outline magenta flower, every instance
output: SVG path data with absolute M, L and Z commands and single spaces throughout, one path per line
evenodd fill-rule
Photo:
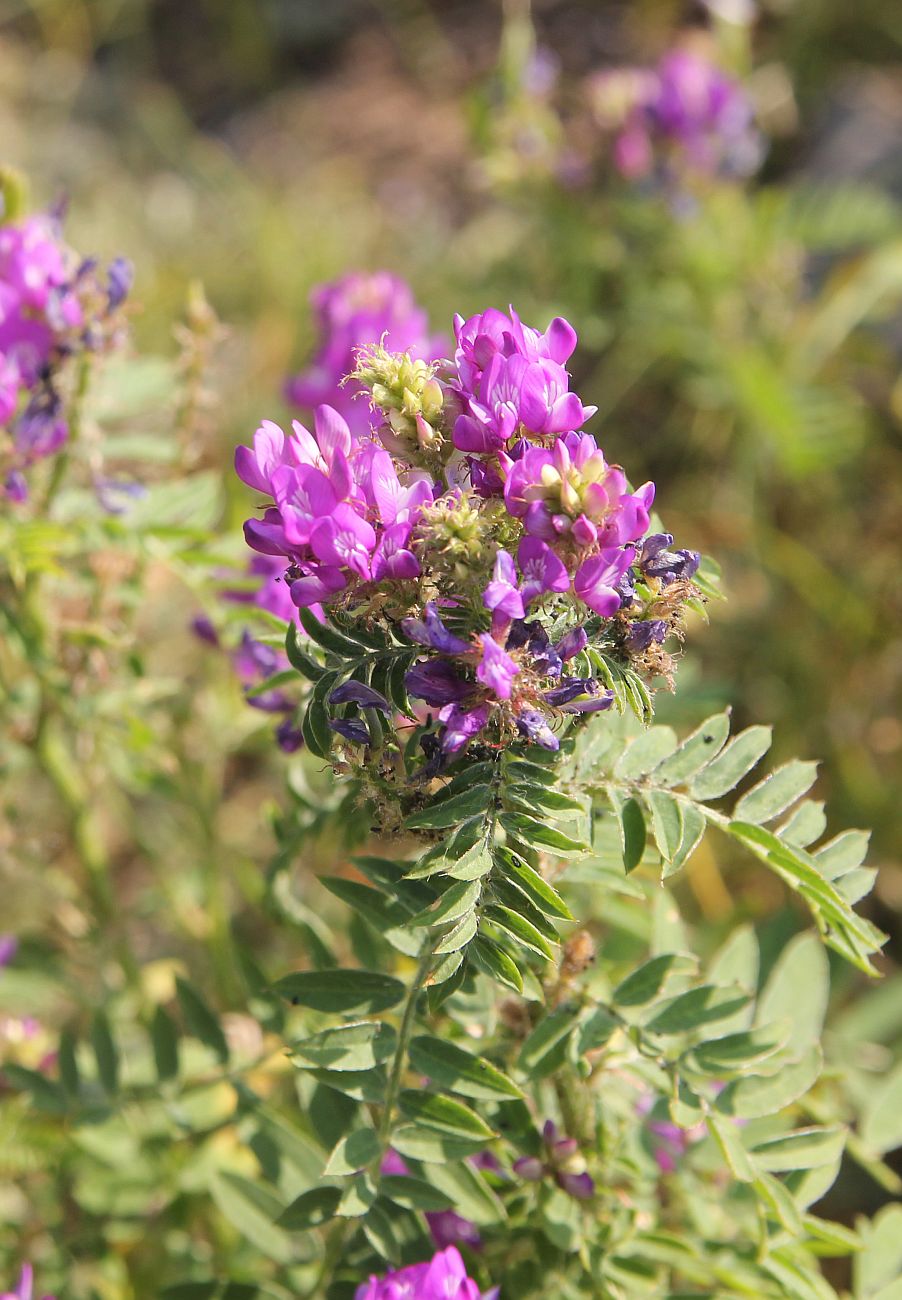
M 497 698 L 503 700 L 510 699 L 514 679 L 520 670 L 517 664 L 495 641 L 489 634 L 482 634 L 479 639 L 483 649 L 483 655 L 476 671 L 477 680 L 494 693 Z
M 25 1264 L 22 1268 L 18 1284 L 15 1291 L 0 1294 L 0 1300 L 33 1300 L 33 1271 L 31 1265 Z M 44 1295 L 43 1300 L 54 1300 L 56 1298 Z
M 521 618 L 525 615 L 524 600 L 516 585 L 517 578 L 513 559 L 505 550 L 498 550 L 496 557 L 492 581 L 487 586 L 483 594 L 483 602 L 486 608 L 493 612 L 492 634 L 501 635 L 513 619 Z
M 605 549 L 584 561 L 574 576 L 573 589 L 578 598 L 601 617 L 610 617 L 620 608 L 621 594 L 617 588 L 622 577 L 630 567 L 635 554 L 634 548 L 629 547 L 622 549 L 614 547 Z
M 544 541 L 534 536 L 527 536 L 521 541 L 518 551 L 518 561 L 523 577 L 521 592 L 524 605 L 528 605 L 539 596 L 550 592 L 559 593 L 569 590 L 570 581 L 566 566 Z
M 468 1277 L 464 1263 L 456 1247 L 452 1245 L 435 1253 L 432 1260 L 390 1271 L 382 1277 L 372 1276 L 355 1291 L 355 1300 L 495 1300 L 498 1294 L 497 1289 L 482 1294 L 474 1281 Z
M 564 365 L 576 347 L 576 333 L 566 320 L 556 317 L 544 334 L 523 325 L 512 308 L 509 316 L 493 309 L 465 321 L 460 317 L 454 318 L 457 347 L 455 358 L 457 389 L 464 409 L 455 422 L 452 439 L 458 450 L 479 455 L 499 453 L 512 438 L 521 434 L 547 435 L 579 429 L 597 408 L 584 407 L 578 397 L 569 391 L 569 378 Z M 486 485 L 480 480 L 477 486 L 483 491 Z
M 504 488 L 505 503 L 510 514 L 523 519 L 527 532 L 548 541 L 569 537 L 578 547 L 621 545 L 642 537 L 648 527 L 649 509 L 654 496 L 654 485 L 646 484 L 634 494 L 628 492 L 625 476 L 619 467 L 608 465 L 594 438 L 587 434 L 573 433 L 557 440 L 551 448 L 531 447 L 511 467 Z
M 14 958 L 19 946 L 19 942 L 17 936 L 10 934 L 0 934 L 0 968 L 9 964 Z
M 362 391 L 357 384 L 343 382 L 356 366 L 358 348 L 381 342 L 392 351 L 409 351 L 414 358 L 433 361 L 444 353 L 445 341 L 430 334 L 426 313 L 415 302 L 411 289 L 404 281 L 388 272 L 383 271 L 370 274 L 352 273 L 315 289 L 311 296 L 319 333 L 318 348 L 309 367 L 286 384 L 286 396 L 291 403 L 310 410 L 326 402 L 342 415 L 356 436 L 366 436 L 374 427 L 367 401 L 356 396 Z
M 355 442 L 345 418 L 331 407 L 323 406 L 315 412 L 314 435 L 296 421 L 289 437 L 271 421 L 264 421 L 255 435 L 253 448 L 239 446 L 235 458 L 236 470 L 245 483 L 272 496 L 275 504 L 265 509 L 262 518 L 245 522 L 245 538 L 251 547 L 266 555 L 281 556 L 294 573 L 288 591 L 295 606 L 304 607 L 327 602 L 354 581 L 412 580 L 420 574 L 419 564 L 408 543 L 421 507 L 433 498 L 432 480 L 423 471 L 410 471 L 402 481 L 388 453 L 369 442 Z

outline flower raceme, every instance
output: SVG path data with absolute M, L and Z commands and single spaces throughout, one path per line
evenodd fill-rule
M 607 461 L 595 438 L 579 427 L 593 411 L 571 393 L 565 364 L 576 346 L 575 330 L 559 318 L 543 333 L 523 324 L 513 309 L 455 319 L 456 358 L 421 371 L 410 356 L 391 354 L 381 345 L 361 351 L 355 376 L 371 390 L 371 423 L 362 432 L 331 404 L 316 407 L 312 431 L 295 420 L 289 435 L 268 419 L 236 454 L 236 471 L 247 485 L 267 498 L 261 515 L 245 522 L 246 542 L 271 564 L 282 566 L 283 591 L 294 606 L 354 622 L 423 651 L 406 675 L 407 694 L 425 705 L 439 741 L 434 761 L 443 763 L 480 736 L 495 743 L 520 737 L 551 750 L 558 748 L 555 723 L 608 708 L 613 697 L 586 648 L 662 671 L 664 639 L 678 627 L 699 557 L 692 551 L 670 551 L 671 535 L 649 532 L 653 484 L 631 490 L 623 470 Z M 350 744 L 369 744 L 371 729 L 355 710 L 393 711 L 386 698 L 350 681 L 333 694 L 332 730 Z
M 95 352 L 116 345 L 120 336 L 119 310 L 129 291 L 133 274 L 129 262 L 117 258 L 103 272 L 92 259 L 80 259 L 63 241 L 59 216 L 45 212 L 5 222 L 0 212 L 0 433 L 5 432 L 2 469 L 5 495 L 16 504 L 28 499 L 26 471 L 34 462 L 57 453 L 68 438 L 69 424 L 66 396 L 67 363 L 77 354 Z

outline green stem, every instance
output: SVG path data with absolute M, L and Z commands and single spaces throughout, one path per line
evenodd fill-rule
M 406 1062 L 407 1051 L 412 1035 L 418 998 L 424 987 L 434 961 L 434 939 L 429 938 L 424 945 L 415 974 L 408 993 L 399 1030 L 398 1041 L 387 1085 L 382 1116 L 378 1131 L 380 1143 L 380 1161 L 390 1143 L 394 1111 Z

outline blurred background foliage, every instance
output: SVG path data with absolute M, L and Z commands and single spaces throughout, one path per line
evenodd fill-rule
M 882 869 L 870 915 L 891 936 L 888 969 L 900 958 L 899 790 L 902 761 L 899 547 L 902 540 L 902 152 L 902 9 L 890 0 L 768 0 L 750 32 L 730 19 L 751 7 L 738 0 L 703 5 L 648 0 L 261 0 L 0 0 L 0 149 L 32 177 L 36 201 L 70 200 L 68 236 L 79 249 L 127 253 L 136 262 L 135 350 L 151 356 L 137 418 L 141 459 L 182 457 L 192 471 L 206 471 L 207 502 L 192 498 L 191 528 L 217 523 L 216 562 L 239 563 L 244 494 L 230 472 L 232 449 L 265 416 L 283 418 L 282 383 L 311 347 L 310 287 L 351 268 L 387 267 L 407 277 L 436 327 L 450 329 L 451 313 L 512 302 L 528 322 L 566 314 L 580 331 L 573 387 L 601 409 L 589 427 L 635 480 L 656 479 L 668 528 L 722 562 L 728 599 L 690 637 L 677 700 L 660 700 L 662 720 L 679 723 L 732 702 L 738 727 L 760 720 L 776 724 L 776 754 L 823 757 L 818 797 L 829 797 L 836 824 L 874 826 L 872 861 Z M 262 865 L 274 846 L 265 811 L 279 800 L 283 766 L 258 715 L 246 709 L 227 663 L 189 637 L 191 616 L 217 603 L 191 545 L 155 539 L 132 574 L 108 573 L 109 598 L 126 604 L 137 686 L 110 722 L 117 744 L 85 751 L 83 767 L 128 919 L 116 918 L 138 959 L 180 962 L 226 1006 L 242 1004 L 231 947 L 234 928 L 251 950 L 266 934 Z M 651 63 L 686 27 L 704 29 L 750 86 L 771 145 L 760 177 L 748 187 L 708 186 L 677 210 L 661 196 L 639 195 L 612 179 L 585 104 L 585 77 L 612 63 Z M 70 875 L 65 819 L 14 765 L 5 791 L 1 878 L 11 914 L 1 927 L 31 935 L 35 967 L 48 959 L 48 941 L 77 944 L 85 928 Z M 762 923 L 765 970 L 799 922 L 764 875 L 706 855 L 689 874 L 694 907 L 713 945 L 741 919 Z M 893 1045 L 902 1029 L 897 982 L 889 981 L 849 1036 Z M 199 281 L 224 329 L 201 381 L 192 371 L 191 337 L 213 326 L 192 284 Z M 834 1194 L 839 1210 L 877 1204 L 884 1193 L 852 1171 Z M 278 942 L 313 941 L 302 869 L 291 900 L 296 928 Z M 329 837 L 305 849 L 304 870 L 333 861 L 340 848 Z M 540 93 L 528 84 L 536 49 L 548 56 L 553 85 Z M 177 366 L 188 414 L 168 396 L 169 365 Z M 66 1018 L 46 986 L 42 1016 Z M 195 334 L 173 338 L 172 322 L 187 314 Z M 845 973 L 840 1003 L 859 986 Z M 172 971 L 150 968 L 169 990 Z M 29 826 L 13 857 L 10 837 Z

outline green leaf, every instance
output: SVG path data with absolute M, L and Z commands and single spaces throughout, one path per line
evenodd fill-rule
M 773 819 L 804 795 L 817 777 L 817 763 L 808 761 L 793 760 L 776 769 L 741 797 L 734 809 L 733 820 L 738 821 L 759 824 Z
M 754 1149 L 752 1154 L 757 1167 L 772 1172 L 783 1172 L 815 1168 L 834 1164 L 845 1147 L 846 1131 L 842 1126 L 802 1128 L 786 1135 L 759 1143 Z
M 105 1091 L 112 1097 L 118 1090 L 119 1066 L 119 1055 L 110 1028 L 108 1019 L 102 1011 L 97 1011 L 93 1019 L 91 1034 L 91 1040 L 98 1071 L 98 1075 Z
M 219 1019 L 211 1010 L 196 988 L 186 980 L 176 977 L 176 991 L 178 1000 L 185 1023 L 190 1033 L 214 1051 L 221 1063 L 226 1064 L 229 1059 L 229 1048 Z
M 728 832 L 745 844 L 789 885 L 803 896 L 816 916 L 822 917 L 828 927 L 824 935 L 824 940 L 860 969 L 870 974 L 876 973 L 867 955 L 877 950 L 884 937 L 864 919 L 857 916 L 836 888 L 820 874 L 814 859 L 802 850 L 785 844 L 770 831 L 751 823 L 733 821 L 727 826 Z
M 550 850 L 559 857 L 570 857 L 581 856 L 589 850 L 589 846 L 568 836 L 540 821 L 521 813 L 503 812 L 498 819 L 507 834 L 531 847 Z
M 312 1227 L 318 1227 L 334 1218 L 342 1197 L 341 1187 L 314 1187 L 308 1192 L 302 1192 L 278 1218 L 279 1227 L 295 1232 L 303 1232 Z
M 454 1204 L 451 1197 L 425 1181 L 408 1175 L 382 1175 L 379 1184 L 380 1192 L 396 1204 L 408 1209 L 435 1212 L 453 1208 Z
M 492 1139 L 496 1135 L 489 1125 L 474 1111 L 460 1102 L 436 1093 L 414 1090 L 401 1090 L 398 1101 L 400 1109 L 407 1119 L 415 1121 L 417 1125 L 435 1129 L 455 1137 Z
M 749 995 L 737 989 L 722 988 L 711 985 L 700 985 L 676 996 L 664 1004 L 644 1027 L 654 1033 L 668 1035 L 690 1032 L 706 1024 L 721 1020 L 731 1015 L 750 1001 Z
M 893 1285 L 902 1275 L 902 1204 L 889 1204 L 880 1209 L 870 1222 L 863 1222 L 859 1225 L 864 1244 L 863 1249 L 854 1262 L 855 1294 L 856 1300 L 875 1300 L 881 1289 Z
M 408 829 L 436 829 L 453 827 L 470 817 L 486 812 L 492 797 L 492 791 L 489 786 L 478 785 L 469 789 L 465 789 L 453 797 L 431 805 L 412 814 L 406 819 L 405 824 Z
M 319 1083 L 338 1092 L 351 1099 L 371 1103 L 381 1103 L 384 1097 L 387 1079 L 386 1071 L 382 1067 L 362 1071 L 346 1070 L 334 1070 L 306 1067 L 301 1062 L 297 1068 L 308 1069 L 311 1077 Z
M 632 1007 L 645 1005 L 653 1000 L 661 990 L 669 974 L 686 972 L 694 970 L 697 964 L 695 958 L 687 954 L 674 954 L 670 953 L 653 957 L 641 965 L 621 982 L 615 989 L 612 995 L 612 1000 L 616 1005 Z
M 731 740 L 717 757 L 704 768 L 691 782 L 689 791 L 693 798 L 704 800 L 716 799 L 732 790 L 770 748 L 772 737 L 772 729 L 764 726 L 753 726 L 745 730 Z
M 860 1134 L 862 1141 L 869 1150 L 878 1154 L 893 1151 L 902 1145 L 902 1063 L 879 1083 L 869 1096 L 863 1112 Z
M 379 972 L 338 968 L 315 971 L 296 972 L 279 979 L 273 986 L 273 991 L 294 1003 L 325 1012 L 342 1012 L 373 1013 L 383 1011 L 395 1005 L 403 999 L 407 990 L 402 982 Z
M 678 851 L 683 838 L 683 813 L 681 803 L 673 796 L 663 791 L 651 789 L 643 793 L 651 812 L 653 832 L 658 849 L 665 861 L 672 862 Z
M 292 1045 L 292 1057 L 306 1064 L 334 1071 L 366 1071 L 389 1059 L 394 1054 L 398 1035 L 390 1025 L 378 1022 L 360 1022 L 326 1029 L 315 1035 Z
M 526 918 L 510 908 L 497 904 L 490 904 L 483 909 L 483 916 L 494 925 L 509 934 L 524 946 L 547 960 L 554 960 L 555 950 L 542 933 Z
M 223 1216 L 266 1257 L 282 1264 L 288 1264 L 294 1256 L 293 1242 L 282 1227 L 276 1226 L 275 1220 L 283 1214 L 283 1204 L 273 1192 L 238 1174 L 226 1171 L 214 1173 L 210 1186 L 213 1199 Z
M 672 860 L 665 868 L 664 877 L 668 878 L 681 869 L 691 857 L 704 835 L 708 825 L 703 814 L 696 805 L 689 803 L 682 803 L 683 825 L 682 834 L 679 846 Z
M 60 1081 L 66 1093 L 72 1097 L 78 1097 L 80 1090 L 80 1073 L 77 1061 L 76 1050 L 76 1038 L 70 1030 L 63 1030 L 60 1036 L 57 1058 L 57 1062 Z
M 368 1212 L 376 1198 L 376 1187 L 374 1181 L 367 1171 L 361 1171 L 348 1178 L 344 1186 L 337 1211 L 337 1216 L 347 1219 L 360 1218 Z
M 323 1172 L 323 1177 L 339 1177 L 353 1174 L 369 1165 L 379 1154 L 381 1147 L 378 1135 L 373 1128 L 360 1128 L 341 1138 L 332 1151 Z
M 651 782 L 668 786 L 684 784 L 710 763 L 721 751 L 729 734 L 729 712 L 722 712 L 707 719 L 670 755 L 662 760 L 651 773 Z
M 15 1089 L 29 1093 L 36 1109 L 47 1114 L 62 1115 L 68 1111 L 68 1101 L 64 1089 L 54 1081 L 47 1078 L 38 1071 L 11 1062 L 3 1066 L 4 1080 Z
M 179 1059 L 178 1036 L 174 1022 L 162 1006 L 157 1006 L 151 1026 L 151 1040 L 157 1077 L 162 1082 L 177 1076 L 179 1069 Z
M 456 921 L 473 910 L 480 897 L 482 886 L 480 881 L 456 883 L 448 888 L 435 903 L 412 918 L 409 924 L 416 927 L 440 925 Z
M 653 770 L 664 758 L 673 753 L 677 743 L 676 734 L 671 727 L 655 726 L 650 728 L 631 741 L 616 761 L 614 768 L 614 775 L 618 780 L 631 781 L 638 780 Z
M 859 830 L 849 830 L 839 835 L 818 849 L 814 855 L 817 865 L 828 879 L 834 880 L 859 867 L 864 860 L 868 850 L 870 833 Z
M 804 848 L 816 841 L 825 831 L 827 823 L 823 802 L 806 799 L 799 803 L 777 830 L 779 837 L 787 843 Z
M 779 1222 L 788 1232 L 798 1237 L 803 1235 L 802 1215 L 791 1194 L 782 1182 L 769 1173 L 761 1171 L 754 1181 L 754 1187 L 757 1194 L 771 1209 Z
M 400 1264 L 400 1246 L 394 1228 L 393 1218 L 390 1212 L 393 1208 L 391 1202 L 384 1198 L 378 1198 L 367 1212 L 362 1224 L 365 1236 L 378 1255 L 392 1264 Z
M 521 858 L 505 847 L 500 847 L 495 850 L 495 860 L 499 870 L 511 878 L 527 895 L 536 907 L 547 915 L 567 920 L 574 919 L 568 907 L 558 893 L 543 877 Z
M 325 760 L 329 759 L 335 734 L 329 726 L 329 715 L 326 702 L 342 676 L 338 672 L 327 672 L 317 681 L 312 690 L 302 723 L 302 734 L 306 745 L 313 755 Z
M 408 956 L 418 956 L 421 946 L 418 936 L 410 934 L 408 914 L 399 903 L 387 900 L 382 893 L 357 881 L 341 877 L 320 877 L 325 888 L 348 905 L 395 948 Z
M 392 1147 L 403 1157 L 432 1164 L 464 1159 L 481 1151 L 485 1146 L 485 1139 L 465 1138 L 420 1125 L 408 1124 L 397 1128 L 392 1135 Z
M 757 1174 L 751 1159 L 741 1142 L 737 1128 L 733 1121 L 721 1119 L 718 1115 L 710 1115 L 708 1121 L 708 1127 L 728 1167 L 738 1181 L 746 1183 L 754 1181 Z
M 766 1076 L 750 1076 L 732 1081 L 719 1095 L 715 1104 L 718 1112 L 743 1119 L 764 1118 L 778 1113 L 809 1091 L 819 1077 L 823 1062 L 820 1049 L 814 1045 L 801 1059 L 784 1067 L 774 1074 Z
M 434 955 L 453 954 L 467 947 L 474 938 L 477 932 L 478 920 L 475 911 L 468 913 L 458 920 L 433 949 Z
M 484 1058 L 473 1054 L 451 1041 L 427 1036 L 417 1036 L 412 1039 L 409 1049 L 409 1059 L 412 1068 L 450 1090 L 475 1099 L 496 1100 L 500 1097 L 522 1098 L 522 1091 L 503 1072 Z
M 795 937 L 784 950 L 771 972 L 757 1005 L 757 1020 L 762 1023 L 787 1018 L 792 1026 L 792 1044 L 800 1051 L 820 1041 L 828 1002 L 830 985 L 828 960 L 822 945 L 814 935 L 805 933 Z
M 644 815 L 640 803 L 634 798 L 630 797 L 618 808 L 618 819 L 622 846 L 624 869 L 628 873 L 634 870 L 640 863 L 645 851 L 647 835 Z
M 689 1058 L 692 1067 L 715 1077 L 722 1077 L 723 1073 L 745 1068 L 766 1060 L 784 1047 L 790 1036 L 791 1024 L 787 1019 L 757 1029 L 728 1034 L 699 1044 L 693 1048 Z
M 307 635 L 322 648 L 343 659 L 359 659 L 368 649 L 359 642 L 339 633 L 326 621 L 320 621 L 310 609 L 302 608 L 298 610 L 298 619 Z
M 534 1080 L 545 1078 L 561 1066 L 566 1057 L 569 1040 L 577 1025 L 578 1007 L 564 1005 L 547 1014 L 530 1032 L 522 1045 L 517 1066 Z
M 285 650 L 286 656 L 293 668 L 312 682 L 316 682 L 322 677 L 325 670 L 303 649 L 296 624 L 292 620 L 286 629 Z
M 579 1037 L 579 1053 L 583 1055 L 604 1047 L 620 1026 L 619 1022 L 602 1007 L 596 1007 L 581 1027 Z
M 513 960 L 498 944 L 480 934 L 473 942 L 469 950 L 470 959 L 482 972 L 518 993 L 523 993 L 523 980 L 519 970 Z
M 460 1162 L 433 1166 L 429 1172 L 430 1182 L 451 1199 L 457 1212 L 480 1226 L 488 1226 L 503 1223 L 507 1217 L 504 1206 L 481 1173 L 468 1163 Z

